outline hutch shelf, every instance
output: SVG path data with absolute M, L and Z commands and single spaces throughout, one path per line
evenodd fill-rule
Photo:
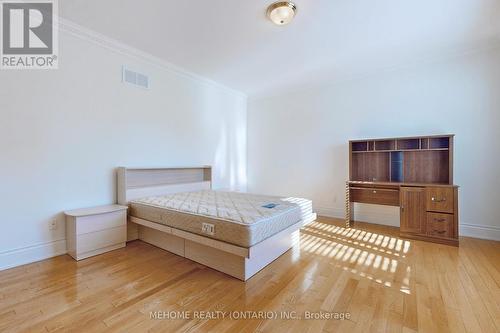
M 400 207 L 400 236 L 409 238 L 443 243 L 458 246 L 458 186 L 453 184 L 453 147 L 454 135 L 437 135 L 431 136 L 392 138 L 361 140 L 353 140 L 349 142 L 349 180 L 346 184 L 346 226 L 350 227 L 353 221 L 353 203 L 363 203 L 396 206 Z

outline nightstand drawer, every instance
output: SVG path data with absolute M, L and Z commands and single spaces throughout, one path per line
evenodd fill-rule
M 450 214 L 431 213 L 427 213 L 426 233 L 430 236 L 448 238 L 454 238 L 454 232 L 453 228 L 454 222 L 454 215 Z
M 117 211 L 109 213 L 90 216 L 85 216 L 80 218 L 76 226 L 76 231 L 77 235 L 98 231 L 106 229 L 113 228 L 126 225 L 127 218 L 127 214 L 126 210 Z
M 454 213 L 454 188 L 450 187 L 427 187 L 426 190 L 426 207 L 427 211 L 447 213 Z
M 355 202 L 362 203 L 375 204 L 395 206 L 399 206 L 399 190 L 395 189 L 373 188 L 351 187 L 350 190 L 350 201 Z
M 126 242 L 126 226 L 119 227 L 113 228 L 80 235 L 77 236 L 77 252 L 79 255 L 88 252 L 96 250 L 118 244 Z

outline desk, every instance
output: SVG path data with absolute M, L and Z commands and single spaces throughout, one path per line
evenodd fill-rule
M 458 246 L 458 186 L 445 184 L 386 182 L 348 181 L 346 185 L 346 227 L 350 228 L 354 219 L 354 203 L 361 203 L 394 206 L 400 207 L 400 236 L 413 239 L 429 241 Z

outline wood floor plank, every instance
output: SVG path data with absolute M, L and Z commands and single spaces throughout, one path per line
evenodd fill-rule
M 129 242 L 127 247 L 77 262 L 66 255 L 0 272 L 0 331 L 7 332 L 288 332 L 500 332 L 500 242 L 462 238 L 460 248 L 399 238 L 397 228 L 358 223 L 352 229 L 345 229 L 341 220 L 321 218 L 301 230 L 301 246 L 289 251 L 258 273 L 246 283 L 140 241 Z M 266 311 L 277 314 L 274 319 L 265 318 L 235 319 L 235 315 L 255 312 Z M 343 320 L 324 319 L 323 314 L 344 314 Z M 206 318 L 198 315 L 218 312 L 225 314 L 218 318 Z M 175 318 L 154 318 L 155 313 L 176 314 Z M 307 320 L 306 313 L 318 316 Z M 298 317 L 286 318 L 292 313 Z

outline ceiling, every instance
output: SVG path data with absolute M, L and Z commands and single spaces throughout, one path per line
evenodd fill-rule
M 296 0 L 298 15 L 289 26 L 274 26 L 265 16 L 266 7 L 274 0 L 105 0 L 65 0 L 59 2 L 61 16 L 76 23 L 96 31 L 198 74 L 254 97 L 285 89 L 295 88 L 325 80 L 333 81 L 379 69 L 448 56 L 473 49 L 497 40 L 500 32 L 500 0 Z

